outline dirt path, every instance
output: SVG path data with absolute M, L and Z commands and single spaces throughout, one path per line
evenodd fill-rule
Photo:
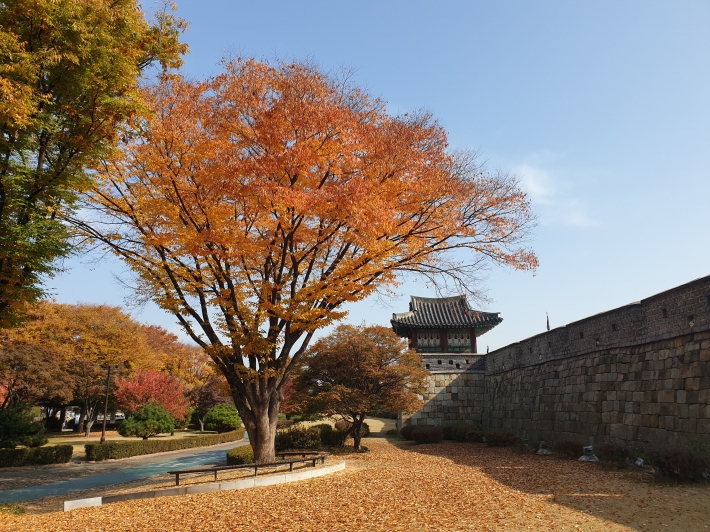
M 372 453 L 349 457 L 347 470 L 331 476 L 295 483 L 238 491 L 132 501 L 62 513 L 16 516 L 0 515 L 0 528 L 16 531 L 127 530 L 182 530 L 359 531 L 371 531 L 572 530 L 576 531 L 665 530 L 681 531 L 710 530 L 710 489 L 707 484 L 673 485 L 654 481 L 648 474 L 605 470 L 597 465 L 548 457 L 515 454 L 509 449 L 492 449 L 479 444 L 450 443 L 417 446 L 409 443 L 394 443 L 381 437 L 367 440 Z

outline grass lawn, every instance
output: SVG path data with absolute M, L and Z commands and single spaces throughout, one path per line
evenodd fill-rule
M 482 444 L 450 443 L 420 445 L 383 438 L 372 438 L 365 441 L 371 453 L 347 456 L 348 467 L 343 472 L 306 481 L 244 490 L 130 501 L 63 513 L 27 514 L 21 515 L 0 514 L 0 528 L 17 532 L 91 530 L 99 523 L 101 530 L 143 530 L 326 531 L 431 531 L 568 530 L 572 531 L 671 530 L 710 530 L 710 488 L 707 483 L 679 484 L 657 481 L 648 472 L 608 470 L 596 464 L 543 456 L 517 454 L 507 448 L 489 448 Z
M 48 445 L 73 445 L 73 459 L 85 459 L 85 450 L 84 445 L 88 443 L 99 443 L 102 432 L 92 432 L 88 438 L 82 435 L 70 432 L 65 432 L 62 434 L 50 434 Z M 168 434 L 163 434 L 151 437 L 150 439 L 174 439 L 189 438 L 207 434 L 217 434 L 213 432 L 206 431 L 202 433 L 197 430 L 177 430 L 172 436 Z M 141 437 L 122 437 L 115 431 L 106 431 L 106 441 L 120 441 L 141 440 Z

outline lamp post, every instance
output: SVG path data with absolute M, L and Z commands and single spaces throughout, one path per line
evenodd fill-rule
M 107 369 L 106 393 L 105 400 L 105 405 L 103 419 L 102 434 L 100 440 L 100 444 L 105 444 L 105 438 L 107 415 L 107 410 L 109 394 L 109 391 L 111 372 L 112 369 L 118 369 L 119 365 L 108 365 L 106 366 L 102 366 L 101 365 L 102 369 Z

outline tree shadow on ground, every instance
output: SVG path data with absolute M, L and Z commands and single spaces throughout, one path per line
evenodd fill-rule
M 557 504 L 638 530 L 710 530 L 710 485 L 706 483 L 680 483 L 658 480 L 648 471 L 610 469 L 595 463 L 582 462 L 557 457 L 518 453 L 510 448 L 491 448 L 481 444 L 447 442 L 431 445 L 418 445 L 397 442 L 398 446 L 405 451 L 449 459 L 457 464 L 470 467 L 473 483 L 478 472 L 511 489 L 539 497 L 549 503 Z

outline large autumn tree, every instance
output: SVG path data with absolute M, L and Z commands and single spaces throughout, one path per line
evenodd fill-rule
M 429 372 L 423 369 L 420 355 L 408 348 L 407 341 L 399 338 L 391 328 L 377 325 L 365 326 L 340 325 L 329 335 L 318 340 L 304 355 L 296 372 L 294 401 L 309 411 L 339 416 L 350 423 L 348 434 L 353 437 L 355 450 L 360 449 L 361 431 L 362 425 L 368 412 L 373 410 L 404 411 L 415 411 L 423 404 L 418 395 L 424 392 L 424 378 Z
M 139 291 L 175 315 L 191 338 L 206 350 L 229 383 L 235 403 L 247 429 L 257 462 L 272 462 L 279 404 L 290 374 L 317 330 L 345 316 L 343 305 L 395 285 L 399 273 L 416 271 L 433 279 L 450 279 L 463 288 L 483 263 L 505 264 L 522 270 L 536 267 L 536 257 L 520 243 L 532 223 L 528 200 L 512 176 L 482 172 L 470 154 L 448 152 L 445 130 L 427 113 L 389 116 L 383 103 L 342 78 L 326 74 L 310 64 L 290 63 L 271 64 L 254 60 L 227 61 L 223 74 L 199 83 L 168 75 L 143 96 L 153 112 L 135 124 L 120 153 L 100 167 L 98 185 L 90 194 L 96 213 L 72 220 L 79 228 L 112 249 L 136 274 Z
M 146 68 L 159 63 L 166 69 L 178 66 L 185 47 L 177 41 L 185 23 L 171 15 L 169 3 L 157 15 L 154 22 L 147 21 L 137 0 L 11 0 L 0 2 L 0 326 L 7 326 L 17 321 L 26 305 L 43 294 L 42 279 L 57 271 L 57 260 L 71 252 L 68 229 L 58 215 L 71 210 L 78 193 L 90 185 L 90 175 L 86 169 L 115 145 L 121 124 L 143 108 L 137 82 Z

